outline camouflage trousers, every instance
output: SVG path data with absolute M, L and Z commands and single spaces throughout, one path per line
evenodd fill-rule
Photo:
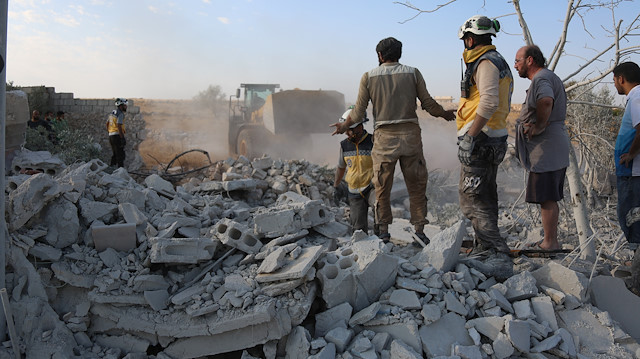
M 498 252 L 509 253 L 509 249 L 504 238 L 501 237 L 498 226 L 498 201 L 496 177 L 499 165 L 504 158 L 507 146 L 506 137 L 498 139 L 489 138 L 482 132 L 477 138 L 471 157 L 470 165 L 461 164 L 459 188 L 459 202 L 462 213 L 471 221 L 479 247 L 484 250 L 492 249 Z

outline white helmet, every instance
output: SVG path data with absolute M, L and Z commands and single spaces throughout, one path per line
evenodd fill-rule
M 115 106 L 117 107 L 121 105 L 128 105 L 128 100 L 124 98 L 117 98 L 115 101 Z
M 484 35 L 489 34 L 495 37 L 500 28 L 500 23 L 496 20 L 492 20 L 485 16 L 479 15 L 475 15 L 467 20 L 460 28 L 458 34 L 458 36 L 461 40 L 467 32 L 470 32 L 477 35 Z
M 350 114 L 353 107 L 353 106 L 344 112 L 344 113 L 341 117 L 338 122 L 340 123 L 344 123 Z M 357 126 L 366 122 L 370 120 L 365 116 L 362 120 L 362 121 L 352 124 L 349 128 L 352 129 L 357 127 Z

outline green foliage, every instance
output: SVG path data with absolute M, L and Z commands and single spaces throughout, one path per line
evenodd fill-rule
M 6 88 L 5 86 L 6 91 L 11 91 L 18 90 L 21 88 L 18 86 L 14 85 L 14 82 L 12 81 L 10 81 L 6 83 Z
M 45 110 L 48 109 L 48 94 L 46 90 L 45 86 L 40 86 L 31 89 L 27 94 L 28 98 L 29 108 L 30 113 L 35 110 L 40 111 L 44 115 Z
M 101 152 L 99 147 L 94 139 L 89 135 L 83 134 L 77 130 L 71 129 L 66 121 L 52 121 L 52 127 L 53 131 L 49 132 L 41 126 L 37 129 L 27 128 L 26 135 L 25 148 L 34 151 L 48 151 L 59 156 L 66 164 L 71 164 L 77 161 L 82 161 L 87 162 L 96 158 L 100 158 Z
M 214 86 L 210 85 L 206 90 L 200 92 L 195 96 L 193 98 L 194 103 L 198 106 L 205 109 L 209 110 L 212 114 L 216 114 L 216 113 L 220 108 L 220 104 L 226 102 L 226 94 L 222 92 L 222 88 L 218 85 Z

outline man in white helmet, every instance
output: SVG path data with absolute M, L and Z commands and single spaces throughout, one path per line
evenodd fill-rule
M 128 100 L 123 98 L 117 98 L 115 101 L 116 110 L 114 110 L 107 116 L 106 126 L 109 136 L 109 141 L 112 148 L 112 155 L 110 165 L 113 166 L 124 167 L 125 153 L 124 149 L 126 145 L 124 119 L 124 115 L 127 109 Z
M 393 37 L 389 37 L 380 41 L 376 47 L 377 58 L 380 65 L 362 76 L 355 107 L 350 113 L 345 122 L 331 125 L 336 128 L 333 134 L 344 133 L 350 126 L 364 119 L 369 100 L 373 104 L 374 146 L 372 151 L 373 169 L 373 181 L 376 193 L 376 221 L 379 231 L 378 238 L 389 239 L 388 225 L 392 223 L 393 218 L 391 210 L 390 196 L 393 183 L 396 164 L 399 161 L 409 195 L 411 222 L 414 226 L 415 234 L 424 242 L 428 244 L 429 240 L 424 233 L 424 225 L 428 223 L 426 190 L 428 175 L 422 144 L 421 130 L 416 111 L 418 98 L 422 108 L 433 116 L 445 118 L 448 122 L 454 119 L 453 111 L 447 111 L 430 96 L 424 79 L 419 69 L 398 63 L 402 53 L 402 43 Z
M 506 119 L 509 113 L 513 86 L 513 77 L 508 63 L 492 44 L 492 37 L 496 35 L 500 28 L 499 22 L 484 16 L 477 15 L 470 18 L 460 27 L 458 36 L 464 43 L 463 59 L 467 67 L 461 83 L 461 97 L 456 119 L 458 142 L 458 156 L 461 166 L 459 189 L 459 201 L 462 212 L 471 222 L 476 236 L 476 250 L 485 255 L 484 262 L 480 262 L 481 268 L 476 268 L 490 275 L 506 278 L 512 275 L 512 265 L 509 255 L 509 248 L 500 234 L 498 226 L 498 202 L 496 178 L 498 167 L 505 155 L 507 147 L 506 141 L 508 136 Z
M 365 117 L 363 120 L 353 124 L 346 130 L 347 139 L 340 142 L 340 153 L 335 177 L 334 186 L 336 193 L 340 192 L 341 181 L 344 177 L 348 187 L 348 192 L 347 197 L 350 208 L 350 222 L 353 231 L 357 230 L 361 230 L 368 234 L 368 211 L 369 207 L 373 208 L 375 201 L 375 191 L 371 182 L 373 175 L 373 164 L 371 154 L 373 147 L 373 138 L 364 128 L 363 124 L 369 120 Z M 343 114 L 339 121 L 341 123 L 345 122 L 351 110 L 351 108 Z

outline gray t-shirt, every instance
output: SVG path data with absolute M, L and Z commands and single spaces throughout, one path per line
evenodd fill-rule
M 526 98 L 516 125 L 516 148 L 521 162 L 529 171 L 539 173 L 555 171 L 569 166 L 569 139 L 565 124 L 566 112 L 566 95 L 563 84 L 559 77 L 549 70 L 543 67 L 532 79 Z M 522 123 L 536 122 L 536 101 L 549 96 L 553 99 L 553 107 L 546 128 L 541 134 L 534 136 L 528 141 L 522 134 Z

